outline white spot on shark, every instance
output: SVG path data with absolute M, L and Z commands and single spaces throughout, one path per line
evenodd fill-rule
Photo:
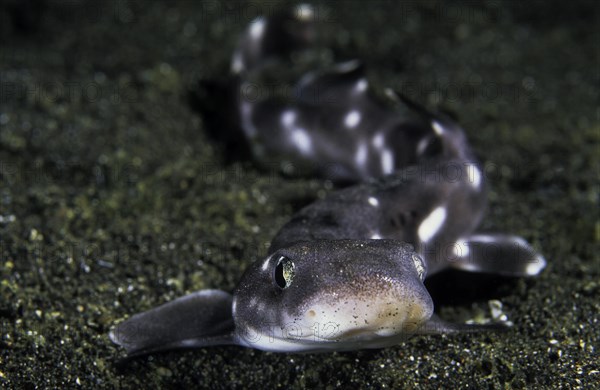
M 254 125 L 252 121 L 252 116 L 253 112 L 251 103 L 243 101 L 241 105 L 241 115 L 242 127 L 244 131 L 249 138 L 253 138 L 257 135 L 258 131 Z
M 384 134 L 381 132 L 379 132 L 373 137 L 372 142 L 373 146 L 379 149 L 381 149 L 383 148 L 385 139 L 384 138 Z
M 432 121 L 431 125 L 436 134 L 439 136 L 443 135 L 444 131 L 443 126 L 438 122 L 434 120 L 435 121 Z
M 356 69 L 357 69 L 361 62 L 355 59 L 336 64 L 333 68 L 336 72 L 341 73 L 345 73 L 350 72 Z
M 427 137 L 423 137 L 419 142 L 417 146 L 417 153 L 419 156 L 423 154 L 429 144 L 429 141 Z
M 371 235 L 370 239 L 382 239 L 382 237 L 377 233 L 375 233 Z
M 312 150 L 312 142 L 306 130 L 302 128 L 294 128 L 291 135 L 293 142 L 299 149 L 301 153 L 305 154 L 309 154 Z
M 466 167 L 469 183 L 476 189 L 480 187 L 481 181 L 481 173 L 477 166 L 475 164 L 469 163 L 468 163 Z
M 372 206 L 374 207 L 378 207 L 379 206 L 379 202 L 377 198 L 371 196 L 371 197 L 368 198 L 368 203 Z
M 381 152 L 381 159 L 382 169 L 384 174 L 388 174 L 392 172 L 394 167 L 394 158 L 392 153 L 390 149 L 386 149 Z
M 292 126 L 296 119 L 296 112 L 292 110 L 288 110 L 284 111 L 281 117 L 281 122 L 284 126 L 288 127 Z
M 298 20 L 303 21 L 311 21 L 314 16 L 314 7 L 309 4 L 301 4 L 295 7 L 295 15 Z
M 368 86 L 368 82 L 366 79 L 362 78 L 359 80 L 358 80 L 355 86 L 355 91 L 358 93 L 360 93 L 365 92 Z
M 346 126 L 346 127 L 351 128 L 356 127 L 359 123 L 361 120 L 361 114 L 356 110 L 351 110 L 345 117 L 344 122 Z
M 236 51 L 233 56 L 231 67 L 231 71 L 235 74 L 237 74 L 244 70 L 244 66 L 241 53 L 238 51 Z
M 540 255 L 536 255 L 533 259 L 526 267 L 526 271 L 527 275 L 537 275 L 541 270 L 545 268 L 546 264 L 546 261 L 544 257 Z
M 362 142 L 361 142 L 358 147 L 355 156 L 355 160 L 356 164 L 360 167 L 364 166 L 367 160 L 368 151 L 366 143 Z
M 468 256 L 469 256 L 470 250 L 468 246 L 468 244 L 464 239 L 460 239 L 455 242 L 455 243 L 453 247 L 453 253 L 456 257 L 460 258 L 464 258 Z
M 268 257 L 263 263 L 261 269 L 264 271 L 266 271 L 268 268 L 270 261 L 270 257 Z
M 252 38 L 257 40 L 261 38 L 264 32 L 266 23 L 264 18 L 262 17 L 258 17 L 250 26 L 250 35 Z
M 440 206 L 435 209 L 423 220 L 418 229 L 418 235 L 421 241 L 426 243 L 437 233 L 442 226 L 445 221 L 447 214 L 445 207 Z

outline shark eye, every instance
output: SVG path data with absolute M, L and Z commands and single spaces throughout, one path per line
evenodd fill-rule
M 275 283 L 280 289 L 285 289 L 289 287 L 294 277 L 295 273 L 295 266 L 292 260 L 284 256 L 280 256 L 278 260 L 275 268 L 273 278 Z
M 412 257 L 413 262 L 417 271 L 418 275 L 422 282 L 425 278 L 426 274 L 426 268 L 425 264 L 420 256 L 416 254 L 413 254 Z

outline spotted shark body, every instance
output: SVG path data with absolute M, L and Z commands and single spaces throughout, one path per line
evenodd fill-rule
M 278 352 L 347 350 L 395 345 L 411 334 L 464 332 L 497 329 L 500 325 L 472 325 L 447 323 L 433 314 L 433 302 L 422 281 L 428 276 L 447 268 L 520 276 L 535 276 L 545 267 L 545 259 L 520 237 L 474 233 L 485 212 L 487 184 L 479 163 L 475 160 L 462 129 L 449 118 L 432 113 L 389 90 L 379 96 L 371 90 L 362 65 L 357 61 L 351 61 L 303 75 L 293 88 L 294 96 L 270 96 L 253 99 L 240 98 L 236 107 L 241 128 L 258 159 L 274 158 L 288 162 L 298 172 L 314 174 L 339 182 L 357 184 L 338 190 L 300 210 L 276 235 L 266 257 L 250 266 L 232 294 L 218 290 L 202 290 L 132 317 L 114 328 L 109 336 L 132 356 L 171 348 L 236 345 Z M 294 11 L 256 20 L 242 37 L 231 66 L 240 97 L 264 73 L 284 64 L 294 51 L 303 49 L 312 36 L 310 6 L 301 6 Z

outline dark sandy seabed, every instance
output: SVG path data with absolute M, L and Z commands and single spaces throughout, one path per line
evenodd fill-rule
M 599 7 L 595 1 L 374 2 L 342 1 L 331 3 L 326 21 L 335 28 L 335 56 L 364 58 L 372 76 L 431 108 L 446 110 L 457 117 L 486 168 L 491 187 L 489 211 L 481 230 L 509 232 L 523 236 L 546 255 L 548 266 L 538 278 L 517 280 L 454 273 L 439 277 L 433 288 L 441 316 L 454 321 L 491 318 L 488 300 L 498 299 L 514 328 L 506 333 L 413 337 L 396 347 L 347 353 L 309 354 L 278 354 L 234 347 L 222 347 L 165 353 L 117 365 L 124 353 L 106 337 L 112 324 L 130 315 L 200 288 L 233 289 L 246 266 L 261 257 L 273 235 L 298 208 L 332 189 L 322 180 L 283 177 L 276 169 L 261 171 L 250 161 L 237 159 L 208 137 L 206 125 L 189 93 L 201 79 L 224 77 L 237 36 L 259 9 L 272 10 L 273 3 L 230 3 L 228 11 L 216 2 L 176 1 L 4 1 L 0 7 L 0 181 L 0 388 L 252 388 L 263 387 L 376 388 L 589 388 L 600 381 L 598 360 L 600 288 L 598 193 L 600 110 Z

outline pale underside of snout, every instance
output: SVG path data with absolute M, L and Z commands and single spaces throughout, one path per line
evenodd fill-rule
M 367 339 L 379 337 L 385 337 L 401 333 L 413 332 L 425 321 L 431 316 L 431 305 L 415 298 L 398 299 L 391 294 L 385 294 L 380 296 L 346 300 L 337 302 L 332 304 L 319 302 L 308 306 L 308 308 L 301 317 L 293 319 L 291 322 L 304 329 L 308 329 L 306 336 L 327 341 L 340 341 L 356 339 Z M 328 324 L 327 328 L 332 330 L 329 332 L 318 332 L 320 324 Z
M 254 329 L 246 329 L 239 342 L 249 347 L 272 351 L 298 351 L 345 350 L 363 348 L 377 348 L 397 344 L 402 338 L 419 332 L 419 328 L 427 322 L 433 313 L 433 305 L 428 295 L 418 294 L 401 296 L 397 291 L 388 290 L 376 295 L 367 295 L 351 297 L 333 292 L 331 296 L 323 297 L 302 305 L 301 310 L 283 316 L 281 322 L 270 326 L 262 326 L 260 332 Z

